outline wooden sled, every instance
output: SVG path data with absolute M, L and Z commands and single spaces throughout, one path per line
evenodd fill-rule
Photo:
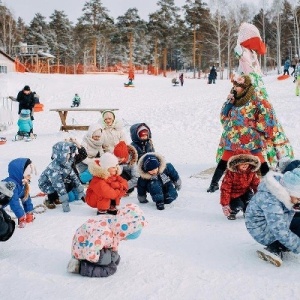
M 290 75 L 281 75 L 276 78 L 279 80 L 284 80 L 290 78 Z

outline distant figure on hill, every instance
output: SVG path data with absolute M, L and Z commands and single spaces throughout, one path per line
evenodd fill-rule
M 75 95 L 72 101 L 72 106 L 70 107 L 79 107 L 81 102 L 81 98 L 80 97 L 76 92 Z

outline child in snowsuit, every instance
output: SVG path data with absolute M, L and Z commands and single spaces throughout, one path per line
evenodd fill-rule
M 261 164 L 259 158 L 253 155 L 249 151 L 243 150 L 239 150 L 228 160 L 226 172 L 222 181 L 221 188 L 221 194 L 220 203 L 222 207 L 224 215 L 226 216 L 228 220 L 236 220 L 236 215 L 240 210 L 244 213 L 253 193 L 255 193 L 259 184 L 260 180 L 257 174 Z
M 73 143 L 67 142 L 57 142 L 52 148 L 52 161 L 41 174 L 38 183 L 39 187 L 41 191 L 47 194 L 48 200 L 45 201 L 45 205 L 50 208 L 49 204 L 61 204 L 64 212 L 70 212 L 69 201 L 69 197 L 68 193 L 73 190 L 78 194 L 78 199 L 82 199 L 84 202 L 84 189 L 79 179 L 74 171 L 72 167 L 73 162 L 73 158 L 71 158 L 75 156 L 76 147 Z
M 252 198 L 247 207 L 245 217 L 246 228 L 252 237 L 259 243 L 267 247 L 256 252 L 262 260 L 268 261 L 277 266 L 282 265 L 282 252 L 291 251 L 296 254 L 300 254 L 300 217 L 294 217 L 295 213 L 293 209 L 293 205 L 300 202 L 300 168 L 282 174 L 271 171 L 266 175 L 260 184 L 257 192 Z
M 128 186 L 128 190 L 126 194 L 123 196 L 129 196 L 137 185 L 137 183 L 139 175 L 137 168 L 137 163 L 138 157 L 137 152 L 134 147 L 130 145 L 126 145 L 126 144 L 123 140 L 116 145 L 114 151 L 114 155 L 118 158 L 120 169 L 121 167 L 121 177 L 127 180 Z
M 130 133 L 132 142 L 131 144 L 136 150 L 138 154 L 138 159 L 139 161 L 140 157 L 149 152 L 155 152 L 155 151 L 152 140 L 152 134 L 150 129 L 148 125 L 144 123 L 139 123 L 132 125 L 130 128 Z
M 17 124 L 19 128 L 18 129 L 18 135 L 20 135 L 33 138 L 33 123 L 31 119 L 31 111 L 28 109 L 22 109 L 20 113 L 19 118 Z
M 12 182 L 0 182 L 0 241 L 2 242 L 6 241 L 13 235 L 15 228 L 15 222 L 11 218 L 6 212 L 3 207 L 4 207 L 8 204 L 10 200 L 13 195 L 13 191 L 16 185 Z
M 79 107 L 81 102 L 81 100 L 80 96 L 76 93 L 72 101 L 72 106 L 70 107 Z
M 15 185 L 11 199 L 9 203 L 11 209 L 15 215 L 18 220 L 18 227 L 23 229 L 26 225 L 26 223 L 30 223 L 34 221 L 35 217 L 33 214 L 33 204 L 30 195 L 29 190 L 29 186 L 31 179 L 31 174 L 35 173 L 35 168 L 32 162 L 29 158 L 18 158 L 11 161 L 8 166 L 8 172 L 9 176 L 2 181 L 9 182 L 13 182 Z
M 92 277 L 107 277 L 113 275 L 117 270 L 120 260 L 120 256 L 118 253 L 118 248 L 120 241 L 135 239 L 139 236 L 143 228 L 147 223 L 145 219 L 143 211 L 135 204 L 129 204 L 119 209 L 119 210 L 116 216 L 108 215 L 101 215 L 94 218 L 91 218 L 79 227 L 75 232 L 72 243 L 72 258 L 69 262 L 68 267 L 68 272 L 74 273 L 78 273 L 83 276 Z
M 126 194 L 128 187 L 127 181 L 120 176 L 121 170 L 118 164 L 118 160 L 116 156 L 110 153 L 105 153 L 100 157 L 99 161 L 97 160 L 89 164 L 89 170 L 93 177 L 89 184 L 88 188 L 86 192 L 86 203 L 90 206 L 97 209 L 97 214 L 117 214 L 117 207 L 120 203 L 120 199 Z
M 181 180 L 178 173 L 174 167 L 171 163 L 166 163 L 165 159 L 160 154 L 156 153 L 147 153 L 141 157 L 138 163 L 138 170 L 140 174 L 137 185 L 138 199 L 140 203 L 147 203 L 147 192 L 151 194 L 152 199 L 156 204 L 157 210 L 164 210 L 164 204 L 169 204 L 175 200 L 178 196 L 177 191 L 179 191 L 181 187 Z

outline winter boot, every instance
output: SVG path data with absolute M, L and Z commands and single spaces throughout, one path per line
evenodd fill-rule
M 33 213 L 27 213 L 26 216 L 26 223 L 30 223 L 34 221 L 35 217 Z
M 48 209 L 55 209 L 56 207 L 56 205 L 48 200 L 49 199 L 45 199 L 44 204 Z
M 156 206 L 158 210 L 164 210 L 164 202 L 156 202 Z
M 208 193 L 212 193 L 219 189 L 219 187 L 218 183 L 222 176 L 224 172 L 222 169 L 216 168 L 216 169 L 212 178 L 211 183 L 208 189 L 207 190 Z
M 107 213 L 107 210 L 98 210 L 97 213 L 97 215 L 103 215 Z
M 278 246 L 276 243 L 277 241 L 269 245 L 265 248 L 261 250 L 257 250 L 258 257 L 262 259 L 263 260 L 267 261 L 278 267 L 280 267 L 282 263 L 282 251 Z

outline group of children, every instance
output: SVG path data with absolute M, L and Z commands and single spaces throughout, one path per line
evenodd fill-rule
M 72 256 L 68 266 L 68 271 L 91 277 L 105 277 L 115 273 L 120 257 L 117 251 L 119 242 L 125 239 L 134 239 L 138 237 L 142 229 L 147 223 L 141 209 L 135 204 L 128 204 L 121 207 L 121 198 L 128 196 L 136 189 L 139 203 L 148 203 L 147 194 L 151 196 L 158 210 L 163 210 L 166 204 L 172 203 L 178 196 L 178 192 L 181 187 L 181 180 L 178 173 L 172 164 L 165 161 L 164 157 L 155 151 L 152 141 L 152 133 L 147 123 L 137 123 L 130 127 L 131 144 L 127 144 L 121 123 L 117 120 L 113 111 L 103 111 L 101 122 L 91 125 L 81 144 L 76 139 L 72 138 L 55 143 L 52 148 L 51 162 L 41 174 L 38 180 L 38 185 L 41 191 L 46 194 L 45 204 L 50 210 L 61 204 L 63 212 L 70 212 L 69 202 L 76 200 L 82 201 L 91 207 L 96 209 L 96 216 L 85 223 L 77 229 L 73 239 Z M 18 221 L 18 228 L 24 228 L 29 223 L 34 222 L 33 205 L 29 190 L 30 186 L 31 176 L 35 171 L 35 167 L 29 158 L 17 158 L 10 162 L 8 168 L 9 176 L 0 183 L 0 215 L 4 221 L 0 225 L 0 240 L 7 240 L 13 233 L 16 224 L 5 212 L 4 207 L 9 204 Z M 97 235 L 92 234 L 97 227 Z M 86 191 L 83 184 L 87 185 Z

